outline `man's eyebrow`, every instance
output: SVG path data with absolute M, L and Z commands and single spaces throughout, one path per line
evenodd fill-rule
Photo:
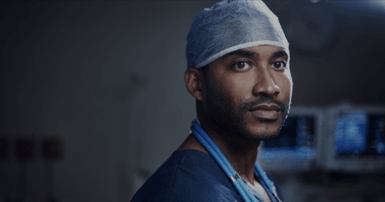
M 231 56 L 232 56 L 236 55 L 234 56 L 249 57 L 247 58 L 252 57 L 256 57 L 257 55 L 257 53 L 251 51 L 247 51 L 240 49 L 242 50 L 237 50 L 229 53 L 221 57 L 221 59 L 222 61 Z
M 276 52 L 272 54 L 271 59 L 274 59 L 279 58 L 284 56 L 288 57 L 288 55 L 286 51 L 282 50 L 277 52 Z
M 221 57 L 221 59 L 222 61 L 231 56 L 235 56 L 248 57 L 257 57 L 257 53 L 251 51 L 241 50 L 243 49 L 235 51 L 234 51 L 227 54 Z M 287 57 L 288 55 L 286 51 L 282 50 L 280 51 L 278 51 L 272 54 L 271 59 L 274 59 L 286 56 Z

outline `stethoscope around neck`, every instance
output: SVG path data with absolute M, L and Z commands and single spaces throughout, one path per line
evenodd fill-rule
M 258 202 L 257 198 L 252 194 L 238 174 L 227 159 L 222 152 L 211 138 L 195 120 L 192 123 L 191 130 L 193 134 L 197 139 L 206 149 L 220 166 L 227 176 L 232 182 L 238 192 L 244 200 L 246 202 Z M 255 167 L 255 174 L 259 175 L 261 179 L 261 183 L 263 183 L 270 191 L 275 189 L 267 178 L 264 172 L 260 166 L 256 162 Z M 273 197 L 268 193 L 271 199 L 275 197 L 277 197 L 273 190 L 274 197 Z

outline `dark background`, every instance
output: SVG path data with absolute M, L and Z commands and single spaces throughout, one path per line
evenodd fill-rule
M 134 193 L 148 177 L 163 163 L 188 135 L 190 122 L 195 116 L 195 102 L 185 89 L 184 74 L 187 65 L 185 55 L 185 41 L 190 26 L 194 18 L 203 8 L 213 6 L 213 1 L 67 1 L 53 2 L 1 1 L 0 6 L 0 96 L 1 108 L 0 137 L 9 143 L 9 157 L 0 160 L 0 201 L 42 201 L 52 197 L 59 201 L 129 201 Z M 288 1 L 272 0 L 265 3 L 278 17 L 290 43 L 291 59 L 291 71 L 294 83 L 292 106 L 315 106 L 324 107 L 341 102 L 348 102 L 361 105 L 383 105 L 385 101 L 384 89 L 385 59 L 385 1 L 322 1 L 315 3 L 307 1 Z M 31 140 L 33 144 L 30 149 L 31 156 L 20 160 L 14 151 L 17 140 Z M 48 139 L 58 143 L 58 155 L 52 160 L 45 160 L 42 150 L 43 142 Z M 295 201 L 293 196 L 286 194 L 288 201 Z M 289 187 L 284 193 L 292 193 Z

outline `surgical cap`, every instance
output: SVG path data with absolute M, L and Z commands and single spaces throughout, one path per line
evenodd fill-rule
M 226 54 L 241 49 L 261 45 L 269 45 L 281 47 L 289 54 L 289 45 L 276 15 L 260 0 L 224 0 L 217 3 L 210 8 L 206 8 L 196 16 L 192 24 L 187 38 L 186 53 L 188 67 L 200 68 L 208 64 Z

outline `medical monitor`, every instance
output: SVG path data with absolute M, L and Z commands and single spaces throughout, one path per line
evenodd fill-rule
M 260 148 L 259 147 L 257 162 L 266 170 L 272 172 L 278 172 L 307 171 L 311 169 L 315 166 L 315 161 L 317 158 L 318 145 L 322 127 L 322 112 L 321 108 L 313 107 L 292 107 L 286 120 L 285 121 L 278 137 L 268 141 L 262 141 Z
M 325 138 L 323 138 L 321 150 L 322 154 L 319 160 L 320 164 L 325 171 L 359 172 L 369 172 L 378 171 L 383 172 L 385 169 L 385 106 L 365 106 L 343 105 L 337 105 L 339 106 L 329 107 L 326 114 L 327 127 L 325 129 Z

